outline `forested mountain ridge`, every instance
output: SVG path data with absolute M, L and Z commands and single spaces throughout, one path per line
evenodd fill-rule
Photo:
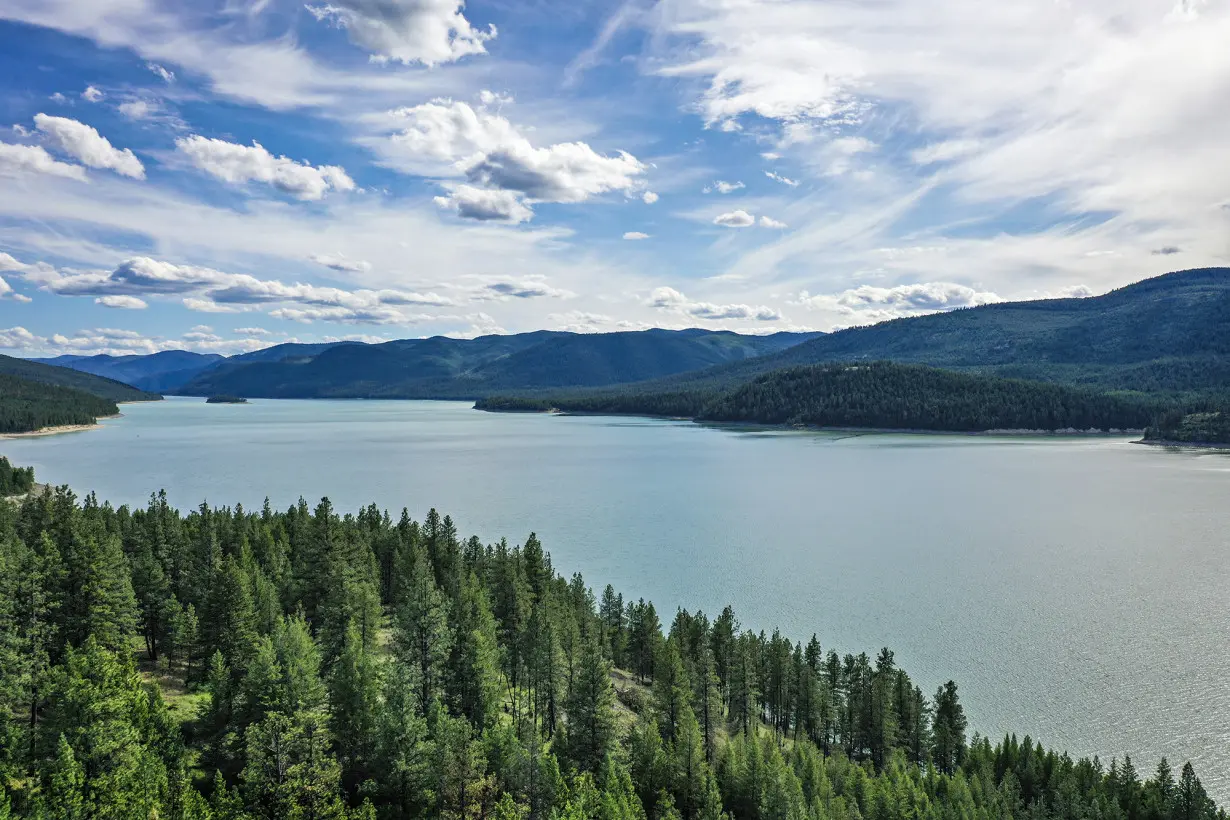
M 31 360 L 93 374 L 125 383 L 143 390 L 154 392 L 164 392 L 178 388 L 202 371 L 225 359 L 220 354 L 202 354 L 179 350 L 174 350 L 145 355 L 113 356 L 109 355 L 83 356 L 66 355 L 53 358 Z
M 201 508 L 185 517 L 154 496 L 146 510 L 116 509 L 62 490 L 0 507 L 0 789 L 0 816 L 59 818 L 446 818 L 653 820 L 933 820 L 1043 818 L 1126 820 L 1223 820 L 1189 763 L 1177 776 L 1164 759 L 1146 780 L 1127 757 L 1121 761 L 1073 760 L 1030 740 L 972 738 L 953 682 L 928 697 L 884 648 L 872 658 L 742 628 L 729 607 L 714 619 L 679 609 L 666 630 L 651 602 L 626 600 L 609 586 L 597 597 L 579 575 L 564 579 L 532 533 L 521 546 L 461 539 L 452 520 L 431 511 L 422 523 L 369 508 L 341 517 L 325 499 L 313 511 L 303 502 L 285 511 Z
M 178 391 L 188 395 L 205 395 L 222 392 L 253 397 L 406 398 L 471 398 L 504 389 L 600 386 L 642 380 L 704 368 L 719 362 L 740 360 L 782 350 L 816 335 L 777 333 L 767 336 L 747 336 L 724 331 L 654 329 L 645 331 L 598 334 L 581 334 L 549 331 L 468 339 L 442 337 L 397 341 L 376 345 L 351 344 L 332 347 L 310 356 L 267 362 L 224 363 L 203 373 Z
M 28 380 L 0 374 L 0 434 L 27 433 L 51 427 L 94 424 L 98 418 L 118 414 L 119 408 L 112 400 L 78 390 Z
M 774 371 L 732 388 L 711 387 L 675 392 L 639 392 L 636 385 L 602 391 L 546 391 L 539 394 L 494 396 L 476 402 L 477 409 L 501 411 L 558 411 L 679 416 L 701 421 L 746 422 L 783 425 L 967 432 L 994 430 L 1143 429 L 1169 405 L 1162 401 L 1138 396 L 1112 395 L 1082 388 L 887 362 L 801 366 Z
M 13 376 L 27 381 L 79 390 L 115 402 L 160 400 L 160 395 L 143 391 L 121 382 L 68 368 L 50 365 L 32 360 L 0 355 L 0 375 Z

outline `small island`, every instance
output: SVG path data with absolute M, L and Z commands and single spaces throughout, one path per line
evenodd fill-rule
M 249 402 L 246 398 L 230 395 L 215 395 L 207 398 L 206 403 L 209 404 L 246 404 Z

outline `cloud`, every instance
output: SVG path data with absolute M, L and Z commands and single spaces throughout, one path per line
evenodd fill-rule
M 146 119 L 158 110 L 157 106 L 145 100 L 138 99 L 123 103 L 118 106 L 118 111 L 124 116 L 130 119 L 137 120 Z
M 575 295 L 571 292 L 553 287 L 540 280 L 532 279 L 523 279 L 496 282 L 485 285 L 479 298 L 500 299 L 569 298 Z
M 467 167 L 464 173 L 470 182 L 488 187 L 519 192 L 536 201 L 575 203 L 584 201 L 591 196 L 612 191 L 631 191 L 640 184 L 638 177 L 645 172 L 645 166 L 632 155 L 622 151 L 612 157 L 597 153 L 586 143 L 578 142 L 557 144 L 546 148 L 533 148 L 527 141 L 523 140 L 500 147 Z
M 601 154 L 583 142 L 560 143 L 537 148 L 502 115 L 458 101 L 439 99 L 416 106 L 392 110 L 389 115 L 400 129 L 382 138 L 364 140 L 392 167 L 411 174 L 466 178 L 470 189 L 455 188 L 450 195 L 438 198 L 437 203 L 471 219 L 522 222 L 531 218 L 530 205 L 536 202 L 580 203 L 603 193 L 618 191 L 630 196 L 640 190 L 642 200 L 651 205 L 658 195 L 642 189 L 646 165 L 623 150 L 612 156 Z M 493 195 L 495 191 L 514 192 L 519 198 Z
M 377 62 L 396 61 L 405 64 L 419 63 L 427 66 L 456 61 L 466 56 L 486 53 L 484 43 L 497 35 L 494 25 L 485 32 L 474 28 L 462 13 L 463 0 L 338 0 L 332 4 L 305 7 L 319 20 L 328 20 L 345 30 L 352 43 L 370 53 L 372 60 Z
M 634 231 L 630 231 L 623 234 L 623 240 L 642 240 L 649 239 L 650 235 L 642 232 Z
M 754 306 L 743 304 L 718 304 L 689 300 L 682 292 L 670 287 L 659 287 L 654 290 L 646 304 L 653 307 L 687 315 L 695 318 L 709 320 L 747 319 L 764 322 L 781 320 L 783 316 L 776 310 L 767 306 Z
M 407 324 L 411 319 L 397 309 L 406 306 L 442 307 L 456 304 L 452 299 L 430 292 L 424 293 L 391 289 L 368 289 L 350 290 L 299 283 L 287 284 L 277 280 L 264 280 L 245 274 L 232 274 L 200 266 L 180 265 L 146 257 L 133 257 L 122 262 L 109 272 L 87 272 L 62 270 L 46 265 L 24 265 L 23 276 L 44 290 L 61 296 L 93 296 L 98 303 L 114 307 L 135 307 L 149 297 L 179 297 L 187 308 L 202 312 L 240 312 L 268 305 L 300 305 L 324 310 L 300 314 L 274 311 L 269 315 L 286 317 L 303 316 L 300 321 L 319 319 L 358 323 L 367 315 L 374 323 L 393 324 L 400 316 Z
M 9 300 L 24 303 L 28 303 L 32 301 L 30 298 L 13 290 L 7 281 L 0 277 L 0 300 Z M 0 256 L 7 256 L 4 254 L 0 254 Z
M 174 82 L 175 78 L 175 74 L 161 65 L 152 62 L 145 65 L 147 69 L 161 78 L 165 82 L 169 84 Z
M 799 181 L 791 179 L 773 172 L 765 171 L 765 176 L 773 180 L 791 187 L 796 187 L 800 184 Z
M 81 98 L 87 101 L 87 102 L 96 103 L 102 100 L 105 95 L 99 89 L 94 86 L 90 85 L 81 93 Z
M 176 148 L 191 160 L 198 169 L 226 182 L 238 184 L 254 181 L 270 184 L 278 190 L 302 200 L 320 200 L 330 191 L 352 191 L 357 187 L 342 167 L 329 165 L 315 167 L 306 163 L 300 163 L 283 156 L 275 156 L 254 141 L 250 147 L 197 135 L 176 139 Z
M 996 294 L 953 283 L 934 282 L 894 286 L 889 288 L 865 285 L 833 295 L 810 296 L 804 290 L 797 302 L 811 308 L 834 310 L 846 316 L 860 316 L 872 322 L 896 317 L 938 312 L 1000 302 L 1004 300 Z
M 243 327 L 241 328 L 237 328 L 233 331 L 237 334 L 254 337 L 264 337 L 272 335 L 271 331 L 258 327 Z
M 475 161 L 483 155 L 504 145 L 524 139 L 508 119 L 483 107 L 475 108 L 464 102 L 445 99 L 438 99 L 416 106 L 399 108 L 388 113 L 392 121 L 405 127 L 373 145 L 394 167 L 411 172 L 436 170 L 439 164 L 451 164 L 464 159 Z
M 1174 255 L 1182 253 L 1182 249 L 1176 246 L 1163 246 L 1165 247 L 1158 248 L 1151 251 L 1151 255 L 1164 256 Z
M 0 142 L 0 174 L 11 175 L 22 173 L 40 173 L 82 181 L 86 181 L 86 174 L 84 168 L 55 160 L 43 147 L 6 143 Z
M 934 143 L 915 150 L 910 153 L 910 158 L 915 164 L 923 166 L 939 163 L 949 162 L 969 155 L 977 150 L 982 143 L 975 139 L 953 139 Z
M 730 182 L 719 180 L 704 188 L 703 193 L 709 193 L 716 192 L 723 195 L 732 193 L 732 192 L 746 187 L 742 181 Z
M 516 224 L 528 221 L 533 218 L 533 212 L 522 200 L 516 192 L 478 188 L 468 185 L 458 185 L 446 196 L 438 196 L 433 199 L 439 207 L 455 211 L 460 217 L 480 221 L 495 221 Z
M 40 339 L 24 327 L 19 326 L 0 330 L 0 349 L 12 349 L 23 350 L 32 348 L 38 344 Z
M 136 179 L 145 179 L 145 169 L 130 149 L 118 150 L 94 128 L 76 120 L 39 113 L 34 118 L 35 126 L 54 147 L 91 168 L 112 170 L 121 175 Z
M 340 255 L 314 254 L 308 257 L 313 262 L 335 271 L 356 273 L 371 271 L 372 265 L 364 260 L 349 260 Z
M 759 219 L 759 223 L 761 227 L 773 229 L 784 229 L 789 226 L 785 223 L 766 216 L 761 216 Z
M 281 308 L 268 313 L 272 318 L 307 324 L 321 321 L 344 324 L 365 325 L 406 325 L 415 323 L 432 317 L 425 315 L 411 316 L 390 308 L 377 307 L 365 308 L 330 307 L 326 308 Z
M 755 217 L 745 211 L 740 209 L 735 211 L 721 214 L 714 218 L 713 224 L 725 227 L 740 228 L 750 227 L 755 224 Z
M 138 297 L 127 295 L 105 295 L 95 298 L 94 302 L 100 305 L 113 308 L 136 310 L 147 309 L 148 303 Z

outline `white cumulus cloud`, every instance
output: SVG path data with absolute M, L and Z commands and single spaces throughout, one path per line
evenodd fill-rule
M 637 231 L 630 231 L 623 234 L 623 239 L 628 240 L 644 240 L 650 238 L 649 234 Z
M 418 63 L 428 66 L 455 61 L 469 55 L 485 53 L 485 42 L 495 37 L 497 32 L 493 25 L 485 31 L 474 28 L 462 13 L 463 0 L 338 0 L 333 3 L 306 7 L 318 20 L 331 21 L 345 30 L 352 43 L 369 52 L 374 62 L 397 61 L 405 64 Z
M 779 221 L 767 216 L 761 216 L 759 219 L 759 223 L 761 227 L 773 229 L 784 229 L 788 227 L 786 223 Z
M 745 228 L 754 225 L 756 221 L 754 216 L 741 209 L 730 212 L 721 214 L 714 218 L 713 224 L 725 227 L 740 228 Z
M 145 168 L 130 149 L 117 149 L 93 127 L 72 119 L 52 116 L 40 113 L 33 118 L 37 129 L 52 146 L 92 168 L 109 169 L 125 176 L 137 179 L 145 179 Z
M 302 200 L 319 200 L 330 191 L 353 191 L 356 185 L 342 167 L 330 165 L 318 166 L 297 162 L 284 156 L 275 156 L 257 143 L 247 146 L 197 135 L 176 139 L 176 148 L 191 160 L 197 168 L 229 183 L 239 184 L 254 181 L 268 184 L 281 191 Z
M 105 96 L 103 92 L 94 86 L 90 85 L 82 92 L 81 97 L 88 102 L 95 103 L 101 101 Z
M 364 260 L 350 260 L 340 255 L 314 254 L 308 257 L 313 262 L 336 271 L 356 273 L 371 271 L 372 264 Z
M 780 312 L 768 306 L 755 306 L 744 304 L 718 304 L 707 302 L 690 300 L 682 292 L 670 287 L 659 287 L 654 290 L 647 301 L 648 306 L 706 320 L 733 320 L 778 321 L 782 319 Z
M 138 297 L 127 295 L 105 295 L 95 298 L 95 303 L 103 306 L 121 309 L 139 310 L 148 308 L 148 303 Z
M 518 194 L 512 191 L 487 189 L 466 185 L 458 185 L 446 196 L 438 196 L 433 199 L 439 207 L 455 211 L 460 217 L 481 221 L 494 221 L 518 224 L 532 219 L 533 211 L 523 202 Z
M 11 175 L 22 173 L 40 173 L 72 179 L 86 181 L 85 169 L 80 166 L 66 163 L 56 160 L 41 146 L 14 144 L 0 142 L 0 174 Z
M 740 181 L 730 182 L 719 180 L 704 188 L 703 193 L 709 193 L 716 192 L 723 195 L 732 193 L 737 190 L 745 188 L 745 184 Z
M 658 194 L 652 191 L 645 191 L 642 195 L 642 200 L 645 204 L 649 204 L 651 205 L 657 202 L 660 198 Z

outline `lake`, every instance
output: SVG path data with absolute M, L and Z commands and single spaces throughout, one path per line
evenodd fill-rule
M 1211 795 L 1230 803 L 1230 628 L 1230 459 L 1215 453 L 1162 451 L 1118 438 L 1007 438 L 840 434 L 719 428 L 665 420 L 489 414 L 447 402 L 273 401 L 208 406 L 198 399 L 124 406 L 124 416 L 90 432 L 0 442 L 0 454 L 36 467 L 39 478 L 119 503 L 143 505 L 151 492 L 164 487 L 181 509 L 201 503 L 259 506 L 266 496 L 278 507 L 327 495 L 342 512 L 371 503 L 420 518 L 433 506 L 453 516 L 463 534 L 518 542 L 535 530 L 564 574 L 581 571 L 598 592 L 609 581 L 628 596 L 652 599 L 668 625 L 678 605 L 715 615 L 730 602 L 744 625 L 806 640 L 815 631 L 826 649 L 873 653 L 885 645 L 928 694 L 949 677 L 957 680 L 972 728 L 997 737 L 1010 730 L 1078 754 L 1131 755 L 1143 776 L 1164 753 L 1175 765 L 1192 758 Z

